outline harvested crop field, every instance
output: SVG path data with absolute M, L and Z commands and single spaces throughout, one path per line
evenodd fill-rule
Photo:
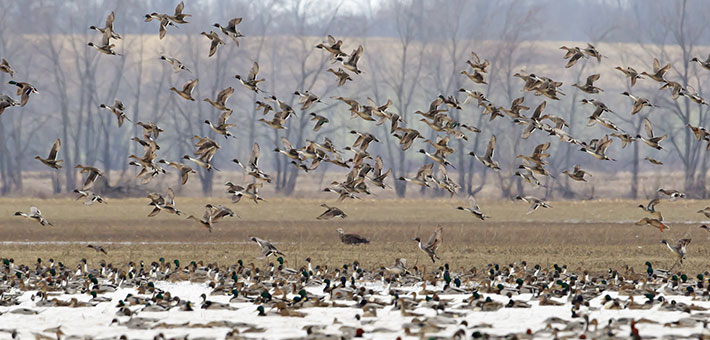
M 438 224 L 443 227 L 443 241 L 438 252 L 442 260 L 455 268 L 481 267 L 491 263 L 505 264 L 524 261 L 545 266 L 557 264 L 601 272 L 609 268 L 622 269 L 626 266 L 643 269 L 646 260 L 658 267 L 669 268 L 677 259 L 660 241 L 665 239 L 672 243 L 682 238 L 692 238 L 687 259 L 679 269 L 690 272 L 708 271 L 707 257 L 710 253 L 710 233 L 700 228 L 705 216 L 696 212 L 710 203 L 692 200 L 665 201 L 658 205 L 671 229 L 662 233 L 651 227 L 633 225 L 647 214 L 636 207 L 639 202 L 624 200 L 576 201 L 553 201 L 550 208 L 526 214 L 528 205 L 519 201 L 481 201 L 481 208 L 492 217 L 484 222 L 454 207 L 468 205 L 465 200 L 446 199 L 424 200 L 362 200 L 334 203 L 347 214 L 347 219 L 315 220 L 326 209 L 320 207 L 321 201 L 304 199 L 270 199 L 257 205 L 245 200 L 235 205 L 224 199 L 176 198 L 177 207 L 184 212 L 200 217 L 206 203 L 223 204 L 232 208 L 239 217 L 225 219 L 217 223 L 211 233 L 193 221 L 163 212 L 152 218 L 146 216 L 151 210 L 146 199 L 109 200 L 108 204 L 87 206 L 70 199 L 0 199 L 0 257 L 15 259 L 16 263 L 31 264 L 38 258 L 53 258 L 72 265 L 85 257 L 90 264 L 100 262 L 154 261 L 159 258 L 202 261 L 206 263 L 232 264 L 241 259 L 246 262 L 254 261 L 260 249 L 247 238 L 255 236 L 272 241 L 284 254 L 290 266 L 299 267 L 307 257 L 320 264 L 341 264 L 357 260 L 363 267 L 374 268 L 391 264 L 395 258 L 404 257 L 412 264 L 431 264 L 411 238 L 418 236 L 426 240 Z M 54 226 L 45 228 L 35 222 L 13 216 L 14 211 L 26 211 L 30 205 L 36 205 Z M 372 242 L 368 245 L 352 246 L 340 243 L 336 228 L 364 236 Z M 103 245 L 107 251 L 107 256 L 88 248 L 86 244 Z

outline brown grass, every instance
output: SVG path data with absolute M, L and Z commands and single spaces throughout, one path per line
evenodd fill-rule
M 164 213 L 152 218 L 145 217 L 150 210 L 145 199 L 110 200 L 108 205 L 85 206 L 71 199 L 0 199 L 0 241 L 0 257 L 13 258 L 19 263 L 31 264 L 39 257 L 46 259 L 50 257 L 72 265 L 85 257 L 91 264 L 103 260 L 116 263 L 142 260 L 150 262 L 159 258 L 203 261 L 230 265 L 240 258 L 250 263 L 259 250 L 256 245 L 247 242 L 248 236 L 253 235 L 272 240 L 285 254 L 290 267 L 300 266 L 308 256 L 317 264 L 339 265 L 356 260 L 368 267 L 388 265 L 397 257 L 406 257 L 410 264 L 430 262 L 417 249 L 412 237 L 419 236 L 426 239 L 438 223 L 444 227 L 443 242 L 439 252 L 442 259 L 455 267 L 480 267 L 489 263 L 505 264 L 524 260 L 543 265 L 566 264 L 572 268 L 595 270 L 632 266 L 638 270 L 644 269 L 643 262 L 650 261 L 657 267 L 670 267 L 675 259 L 669 250 L 659 243 L 660 239 L 675 240 L 686 237 L 693 238 L 683 270 L 691 272 L 705 271 L 710 250 L 707 232 L 697 227 L 705 217 L 695 212 L 710 204 L 705 201 L 684 200 L 659 204 L 672 229 L 663 233 L 649 227 L 635 226 L 633 222 L 646 215 L 635 206 L 640 202 L 624 200 L 574 201 L 551 202 L 552 207 L 526 216 L 527 205 L 521 202 L 501 201 L 481 201 L 480 206 L 492 218 L 484 222 L 454 208 L 468 203 L 464 200 L 449 199 L 429 200 L 365 200 L 334 203 L 350 216 L 343 220 L 319 221 L 314 218 L 325 210 L 318 205 L 323 201 L 306 199 L 272 199 L 257 205 L 247 201 L 234 205 L 223 199 L 177 198 L 177 206 L 186 212 L 201 216 L 204 203 L 226 204 L 242 217 L 219 222 L 212 234 L 182 217 Z M 369 245 L 356 247 L 340 244 L 335 231 L 338 227 L 367 237 L 373 242 Z M 17 210 L 27 211 L 30 205 L 36 205 L 55 226 L 48 227 L 11 215 Z M 98 254 L 79 241 L 105 245 L 109 255 Z

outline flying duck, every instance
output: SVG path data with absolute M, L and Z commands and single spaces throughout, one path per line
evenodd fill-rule
M 495 147 L 496 147 L 496 136 L 492 135 L 489 141 L 485 154 L 481 157 L 477 155 L 473 152 L 470 152 L 469 155 L 474 156 L 478 160 L 485 166 L 495 170 L 500 170 L 500 165 L 492 159 Z
M 222 26 L 218 23 L 216 23 L 212 26 L 219 28 L 222 32 L 224 34 L 233 39 L 236 45 L 239 46 L 238 38 L 243 36 L 242 33 L 237 30 L 236 27 L 242 20 L 242 18 L 234 18 L 229 21 L 227 26 Z
M 245 79 L 238 74 L 234 77 L 239 80 L 242 85 L 248 89 L 257 93 L 262 90 L 258 88 L 258 83 L 263 82 L 265 79 L 256 79 L 257 75 L 259 71 L 259 66 L 257 62 L 254 62 L 247 77 Z M 280 101 L 277 100 L 278 105 Z
M 62 168 L 63 160 L 57 160 L 58 153 L 61 146 L 61 142 L 58 138 L 53 145 L 51 149 L 47 158 L 45 159 L 38 156 L 34 157 L 44 164 L 49 167 L 57 170 Z
M 38 90 L 32 85 L 26 82 L 17 82 L 12 80 L 7 83 L 13 85 L 14 85 L 18 88 L 16 94 L 21 95 L 20 106 L 24 107 L 28 101 L 31 93 L 38 93 Z
M 113 106 L 109 106 L 104 104 L 100 104 L 100 108 L 109 110 L 112 113 L 116 116 L 119 128 L 121 127 L 124 121 L 124 120 L 128 120 L 130 123 L 130 119 L 128 119 L 124 111 L 125 111 L 126 107 L 125 106 L 120 100 L 116 99 L 115 98 L 114 104 Z
M 440 259 L 436 254 L 438 247 L 442 241 L 441 236 L 443 228 L 439 226 L 424 245 L 419 237 L 412 239 L 418 243 L 418 248 L 422 251 L 429 256 L 433 263 L 436 263 L 435 259 Z
M 105 174 L 97 168 L 88 166 L 78 165 L 76 167 L 77 169 L 81 169 L 79 173 L 88 173 L 88 175 L 85 180 L 83 187 L 83 191 L 88 189 L 92 186 L 99 176 L 103 176 Z
M 687 246 L 691 241 L 691 239 L 685 238 L 680 240 L 679 240 L 675 246 L 670 245 L 666 240 L 661 240 L 663 241 L 659 242 L 665 245 L 674 253 L 675 253 L 677 257 L 678 255 L 679 261 L 682 265 L 684 259 L 686 258 L 687 252 Z
M 220 38 L 218 34 L 211 30 L 209 34 L 205 32 L 201 32 L 201 35 L 203 35 L 209 39 L 210 39 L 211 43 L 210 44 L 210 50 L 208 56 L 208 57 L 212 57 L 216 52 L 219 45 L 225 45 L 225 42 Z
M 1 59 L 0 60 L 0 72 L 4 72 L 9 74 L 12 77 L 10 78 L 14 78 L 14 75 L 15 71 L 10 65 L 8 61 L 4 58 L 3 58 Z
M 331 207 L 324 203 L 320 206 L 325 208 L 328 209 L 316 218 L 319 220 L 329 220 L 336 217 L 346 218 L 347 216 L 343 211 L 336 207 Z
M 192 97 L 192 93 L 195 87 L 198 83 L 199 79 L 195 79 L 185 84 L 182 90 L 179 90 L 174 87 L 169 88 L 183 98 L 191 101 L 195 101 L 196 100 Z
M 479 207 L 476 200 L 475 200 L 474 196 L 471 195 L 470 194 L 468 198 L 469 202 L 469 207 L 464 207 L 460 206 L 455 209 L 466 211 L 472 214 L 478 218 L 482 220 L 484 220 L 489 217 L 482 212 Z
M 14 216 L 19 216 L 34 220 L 38 222 L 43 226 L 47 225 L 52 226 L 54 225 L 51 223 L 43 217 L 40 210 L 36 207 L 32 206 L 29 213 L 19 212 L 19 211 L 14 213 Z
M 254 242 L 262 248 L 260 253 L 257 256 L 258 259 L 264 259 L 270 256 L 274 256 L 278 255 L 281 256 L 285 256 L 285 254 L 278 250 L 272 243 L 267 240 L 259 238 L 252 236 L 248 239 Z
M 177 73 L 183 70 L 188 71 L 186 72 L 191 72 L 181 61 L 176 58 L 163 55 L 161 55 L 159 60 L 163 60 L 170 64 L 173 68 L 173 72 Z

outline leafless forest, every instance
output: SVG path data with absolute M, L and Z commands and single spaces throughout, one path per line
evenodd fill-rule
M 462 104 L 468 95 L 458 89 L 481 91 L 495 105 L 508 108 L 514 99 L 523 96 L 530 111 L 547 99 L 545 112 L 564 118 L 569 124 L 568 133 L 583 142 L 614 132 L 600 125 L 586 126 L 595 106 L 581 104 L 583 98 L 603 101 L 612 111 L 604 115 L 631 136 L 644 135 L 644 117 L 652 121 L 656 135 L 668 135 L 661 152 L 637 141 L 623 148 L 617 139 L 607 152 L 617 161 L 600 161 L 579 150 L 579 145 L 564 143 L 537 130 L 527 141 L 520 138 L 522 128 L 507 116 L 490 121 L 473 99 L 458 109 L 448 108 L 448 115 L 462 124 L 479 127 L 480 133 L 465 131 L 467 139 L 452 139 L 449 176 L 461 186 L 458 195 L 476 194 L 486 186 L 494 199 L 534 193 L 540 197 L 583 198 L 595 196 L 592 188 L 623 174 L 624 181 L 616 181 L 616 196 L 636 198 L 644 194 L 642 178 L 674 178 L 669 184 L 695 198 L 707 198 L 710 193 L 707 174 L 710 163 L 705 141 L 698 141 L 689 126 L 710 126 L 710 107 L 683 96 L 675 98 L 656 81 L 641 78 L 634 88 L 616 66 L 652 73 L 653 58 L 671 66 L 665 77 L 700 97 L 709 99 L 710 71 L 690 59 L 706 60 L 710 51 L 710 6 L 703 0 L 578 0 L 574 1 L 398 0 L 377 1 L 237 0 L 185 0 L 185 12 L 192 14 L 188 24 L 168 28 L 167 36 L 160 41 L 156 22 L 143 22 L 147 12 L 171 13 L 179 0 L 74 1 L 0 0 L 0 55 L 15 68 L 14 80 L 31 82 L 38 90 L 24 107 L 9 107 L 0 117 L 0 194 L 21 196 L 34 194 L 27 183 L 44 182 L 56 196 L 81 186 L 76 164 L 98 166 L 106 173 L 97 185 L 108 196 L 144 195 L 148 188 L 160 187 L 153 182 L 143 185 L 135 177 L 138 169 L 128 164 L 130 154 L 141 155 L 143 147 L 129 139 L 142 134 L 135 122 L 153 121 L 166 131 L 160 135 L 158 158 L 177 161 L 194 151 L 192 136 L 209 136 L 221 144 L 212 164 L 222 172 L 202 170 L 189 181 L 206 196 L 222 193 L 225 175 L 241 179 L 241 170 L 231 159 L 248 159 L 253 143 L 261 145 L 260 167 L 274 178 L 270 189 L 283 196 L 321 191 L 330 176 L 345 177 L 348 170 L 326 163 L 307 174 L 290 164 L 291 160 L 271 150 L 281 147 L 280 137 L 286 137 L 299 149 L 309 140 L 320 141 L 328 135 L 339 149 L 354 143 L 353 130 L 372 133 L 381 141 L 370 145 L 368 153 L 382 156 L 385 169 L 393 168 L 387 182 L 397 196 L 449 194 L 439 189 L 408 186 L 398 177 L 411 177 L 428 158 L 417 150 L 430 148 L 420 138 L 406 151 L 390 132 L 390 122 L 380 125 L 352 117 L 347 105 L 330 97 L 351 97 L 365 104 L 369 96 L 379 106 L 392 99 L 391 111 L 401 116 L 404 124 L 432 140 L 439 134 L 426 125 L 415 112 L 426 110 L 439 95 L 456 97 Z M 264 117 L 254 102 L 273 95 L 297 109 L 300 105 L 294 91 L 316 93 L 323 101 L 285 121 L 287 129 L 276 130 L 258 121 Z M 332 63 L 327 52 L 314 48 L 330 34 L 343 41 L 343 51 L 348 53 L 362 45 L 364 50 L 358 66 L 363 72 L 341 87 L 328 69 L 340 66 Z M 534 189 L 514 175 L 521 160 L 516 155 L 529 155 L 536 145 L 551 141 L 543 186 Z M 202 121 L 218 119 L 220 112 L 204 101 L 230 85 L 236 89 L 229 102 L 235 138 L 224 139 Z M 534 73 L 562 82 L 564 95 L 555 101 L 521 90 L 525 82 L 513 75 L 517 72 Z M 115 30 L 123 35 L 115 49 L 120 56 L 103 55 L 86 44 L 101 37 L 88 26 L 100 26 L 111 11 L 115 13 Z M 213 23 L 224 24 L 234 17 L 243 17 L 239 47 L 229 39 L 209 58 L 210 42 L 199 32 L 214 30 Z M 594 58 L 582 59 L 569 69 L 560 46 L 582 46 L 592 43 L 605 57 L 599 62 Z M 490 62 L 486 75 L 487 86 L 475 84 L 462 74 L 472 51 Z M 502 170 L 496 172 L 480 164 L 469 152 L 483 153 L 491 135 L 497 135 L 496 158 Z M 45 167 L 33 157 L 45 155 L 58 137 L 63 141 L 60 156 L 66 165 L 59 171 Z M 234 76 L 247 74 L 255 61 L 259 63 L 262 93 L 256 94 L 242 87 Z M 126 104 L 128 123 L 118 128 L 115 116 L 98 105 L 113 103 L 116 98 Z M 168 89 L 199 78 L 192 103 L 183 100 Z M 604 91 L 592 96 L 571 86 L 594 74 L 602 75 L 596 84 Z M 594 175 L 582 186 L 561 173 L 577 164 Z M 648 99 L 654 105 L 632 116 L 633 101 L 621 94 L 624 90 Z M 159 55 L 178 57 L 191 71 L 176 73 Z M 0 72 L 0 93 L 15 95 L 9 74 Z M 314 132 L 310 111 L 329 118 L 329 123 Z M 168 184 L 179 188 L 179 179 L 169 169 Z M 653 166 L 645 157 L 664 163 Z

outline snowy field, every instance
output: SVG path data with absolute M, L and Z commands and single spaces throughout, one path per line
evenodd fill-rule
M 124 335 L 131 339 L 151 339 L 160 334 L 167 338 L 254 338 L 258 339 L 333 338 L 362 336 L 371 339 L 414 339 L 421 338 L 462 339 L 480 335 L 532 334 L 536 338 L 575 337 L 597 338 L 607 336 L 626 337 L 632 334 L 633 326 L 642 337 L 661 337 L 667 335 L 696 338 L 700 335 L 710 336 L 710 330 L 705 327 L 710 315 L 708 297 L 672 295 L 688 289 L 666 285 L 659 286 L 652 302 L 642 294 L 635 295 L 633 301 L 623 293 L 586 289 L 580 292 L 590 305 L 573 307 L 574 294 L 563 295 L 552 288 L 542 294 L 526 293 L 513 285 L 493 286 L 502 293 L 485 293 L 486 287 L 465 288 L 423 287 L 421 283 L 400 286 L 386 285 L 384 281 L 357 282 L 357 289 L 345 288 L 326 289 L 326 284 L 308 284 L 300 294 L 307 297 L 298 302 L 293 301 L 298 294 L 286 293 L 288 286 L 267 289 L 272 296 L 269 302 L 255 289 L 255 295 L 233 298 L 230 291 L 211 287 L 206 283 L 157 281 L 153 286 L 147 285 L 131 288 L 116 288 L 101 284 L 98 289 L 106 291 L 94 297 L 85 293 L 49 293 L 43 298 L 35 290 L 21 291 L 3 286 L 3 305 L 0 309 L 0 338 L 11 338 L 13 333 L 22 340 L 40 335 L 56 338 L 58 330 L 63 338 L 117 338 Z M 624 292 L 641 292 L 644 287 L 625 286 Z M 18 305 L 7 305 L 15 298 Z M 202 294 L 206 294 L 207 304 L 203 302 Z M 258 306 L 264 306 L 262 317 Z

